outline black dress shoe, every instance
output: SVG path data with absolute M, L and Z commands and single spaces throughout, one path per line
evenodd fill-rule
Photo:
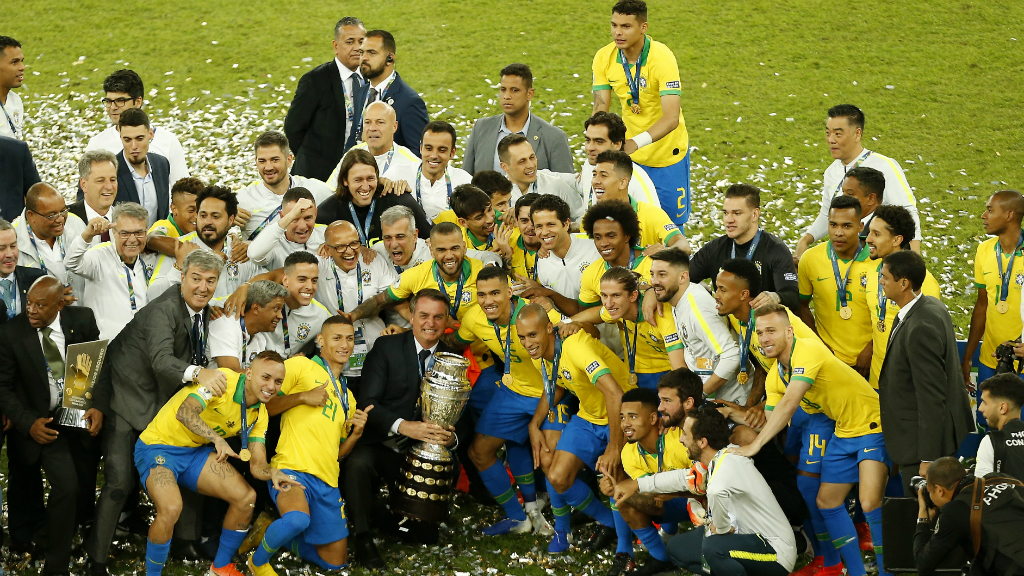
M 578 546 L 579 550 L 589 552 L 601 550 L 606 548 L 617 541 L 616 530 L 612 527 L 602 525 L 598 525 L 592 534 Z
M 371 534 L 354 535 L 355 553 L 355 560 L 364 567 L 371 570 L 385 570 L 387 566 L 377 549 Z
M 652 557 L 642 565 L 637 566 L 630 574 L 630 576 L 653 576 L 665 572 L 674 571 L 675 567 L 669 560 L 658 560 Z
M 620 576 L 627 575 L 631 576 L 635 566 L 633 557 L 630 554 L 622 552 L 624 553 L 617 553 L 613 559 L 606 576 Z
M 208 560 L 205 554 L 202 553 L 194 541 L 177 539 L 172 539 L 172 543 L 169 555 L 170 559 L 185 561 L 199 561 Z
M 96 562 L 89 558 L 86 563 L 86 572 L 88 576 L 108 576 L 109 574 L 106 563 L 102 563 Z
M 594 518 L 581 511 L 573 509 L 570 515 L 570 526 L 577 527 L 583 526 L 597 522 Z

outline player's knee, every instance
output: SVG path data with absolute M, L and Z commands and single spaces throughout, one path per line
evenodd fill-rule
M 173 524 L 176 522 L 182 512 L 183 506 L 182 500 L 180 498 L 176 499 L 155 503 L 157 516 L 162 520 L 169 522 Z
M 251 487 L 246 484 L 235 491 L 234 497 L 232 503 L 236 507 L 250 510 L 255 507 L 256 493 Z
M 310 518 L 309 514 L 299 511 L 291 511 L 281 516 L 280 520 L 288 526 L 288 533 L 293 534 L 298 534 L 306 530 L 310 523 Z
M 572 485 L 575 478 L 571 471 L 559 466 L 551 466 L 549 471 L 545 472 L 552 486 L 558 493 L 562 493 L 568 490 Z
M 472 443 L 468 450 L 469 457 L 478 470 L 484 470 L 490 466 L 496 458 L 495 454 L 487 454 L 481 447 L 479 440 Z

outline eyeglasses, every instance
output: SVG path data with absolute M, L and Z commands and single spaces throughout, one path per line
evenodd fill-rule
M 101 99 L 101 103 L 106 107 L 111 108 L 122 108 L 135 99 L 122 97 L 114 99 L 105 98 Z
M 47 215 L 42 214 L 35 211 L 26 209 L 26 212 L 30 212 L 39 216 L 51 222 L 61 217 L 66 217 L 70 210 L 66 207 L 60 211 L 53 214 Z
M 340 244 L 335 246 L 327 245 L 329 249 L 330 249 L 339 253 L 344 253 L 349 250 L 357 251 L 362 247 L 361 242 L 358 241 L 347 244 Z
M 131 237 L 142 238 L 146 238 L 147 230 L 135 230 L 133 231 L 117 231 L 118 236 L 123 240 L 126 240 Z

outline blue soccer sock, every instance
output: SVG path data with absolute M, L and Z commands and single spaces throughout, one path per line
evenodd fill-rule
M 480 471 L 480 476 L 485 486 L 491 494 L 504 509 L 507 517 L 524 522 L 527 518 L 522 506 L 519 502 L 504 465 L 499 460 L 485 470 Z
M 669 523 L 660 525 L 661 530 L 670 535 L 676 535 L 678 532 L 678 523 L 674 522 Z
M 569 489 L 561 494 L 565 501 L 574 508 L 581 511 L 594 518 L 602 525 L 612 527 L 614 523 L 610 510 L 595 496 L 590 488 L 578 478 L 577 478 Z
M 349 564 L 339 565 L 331 564 L 323 560 L 320 556 L 315 546 L 306 542 L 301 533 L 293 539 L 289 546 L 290 549 L 294 555 L 299 557 L 306 561 L 314 564 L 329 571 L 338 571 L 346 567 Z
M 892 576 L 891 573 L 884 572 L 882 537 L 882 514 L 881 507 L 869 512 L 863 512 L 869 525 L 873 544 L 880 576 Z
M 818 538 L 811 520 L 810 515 L 804 519 L 803 525 L 803 529 L 811 545 L 814 558 L 822 557 L 822 552 L 821 550 L 822 546 Z
M 308 527 L 310 520 L 309 514 L 299 511 L 292 511 L 285 514 L 279 519 L 271 523 L 267 529 L 261 543 L 253 553 L 252 561 L 255 566 L 261 566 L 267 563 L 278 549 L 291 541 Z
M 667 561 L 668 557 L 665 545 L 660 536 L 657 529 L 652 524 L 646 527 L 635 531 L 636 534 L 647 549 L 650 555 L 654 558 L 660 561 Z
M 536 501 L 536 495 L 532 448 L 516 443 L 506 442 L 506 458 L 509 468 L 513 474 L 524 502 L 531 502 Z
M 171 540 L 161 544 L 157 544 L 147 539 L 146 556 L 146 572 L 147 576 L 159 576 L 165 564 L 171 545 Z
M 846 566 L 849 576 L 865 576 L 866 572 L 864 566 L 854 525 L 845 505 L 841 505 L 833 508 L 824 509 L 819 508 L 821 514 L 824 519 L 828 533 Z
M 633 550 L 632 531 L 618 510 L 614 499 L 609 499 L 615 530 L 616 530 L 617 540 L 616 554 L 623 553 L 633 556 Z
M 797 475 L 797 486 L 809 510 L 813 533 L 812 543 L 816 543 L 815 554 L 823 556 L 824 566 L 834 566 L 841 563 L 840 554 L 832 543 L 830 536 L 830 532 L 823 516 L 817 505 L 817 495 L 820 485 L 820 479 L 801 475 Z
M 570 520 L 571 508 L 565 501 L 561 494 L 558 493 L 551 484 L 549 480 L 546 479 L 545 483 L 550 500 L 552 511 L 555 521 L 554 527 L 556 531 L 562 531 L 567 533 L 571 530 Z
M 222 527 L 222 531 L 217 552 L 213 564 L 214 568 L 221 568 L 231 563 L 232 558 L 237 551 L 247 535 L 247 530 L 233 530 Z

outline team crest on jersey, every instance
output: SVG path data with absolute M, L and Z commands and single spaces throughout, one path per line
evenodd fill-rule
M 1024 285 L 1024 274 L 1018 273 L 1016 276 L 1016 283 L 1020 286 Z
M 396 279 L 391 286 L 393 289 L 397 289 L 400 287 L 401 279 L 399 278 L 400 279 Z
M 762 272 L 762 265 L 760 261 L 757 261 L 755 260 L 753 261 L 759 272 L 759 273 Z
M 648 85 L 647 80 L 645 77 L 641 76 L 639 82 L 641 88 L 645 89 Z
M 155 460 L 156 464 L 161 465 L 165 464 L 166 461 L 164 457 L 160 455 L 159 455 L 155 457 Z
M 682 338 L 686 341 L 688 341 L 688 336 L 687 331 L 685 326 L 681 326 L 680 329 L 682 336 Z
M 226 267 L 228 274 L 232 276 L 237 276 L 239 271 L 238 264 L 234 262 L 230 262 Z
M 254 351 L 249 354 L 248 361 L 251 364 L 255 359 L 258 354 L 258 352 Z
M 564 369 L 561 371 L 561 375 L 564 380 L 572 380 L 570 371 L 566 370 L 568 369 Z
M 462 303 L 467 304 L 471 302 L 472 298 L 472 294 L 468 291 L 464 291 L 462 295 Z
M 599 365 L 599 361 L 594 361 L 587 366 L 586 371 L 589 373 L 591 373 L 598 369 Z
M 680 81 L 676 80 L 677 81 L 669 81 L 665 83 L 665 87 L 668 88 L 672 88 L 679 89 L 680 87 Z
M 862 273 L 860 277 L 860 284 L 862 288 L 866 288 L 867 286 L 868 281 L 867 277 L 867 273 Z
M 297 335 L 300 340 L 305 340 L 309 335 L 311 328 L 309 324 L 304 323 L 299 326 L 297 331 Z
M 231 420 L 228 420 L 227 423 L 226 422 L 228 428 L 231 428 L 235 426 L 235 422 Z
M 586 263 L 581 263 L 579 270 L 580 273 L 584 272 L 586 268 L 590 266 L 591 262 L 584 262 Z
M 371 272 L 368 268 L 362 272 L 362 282 L 365 283 L 370 283 L 371 281 Z

